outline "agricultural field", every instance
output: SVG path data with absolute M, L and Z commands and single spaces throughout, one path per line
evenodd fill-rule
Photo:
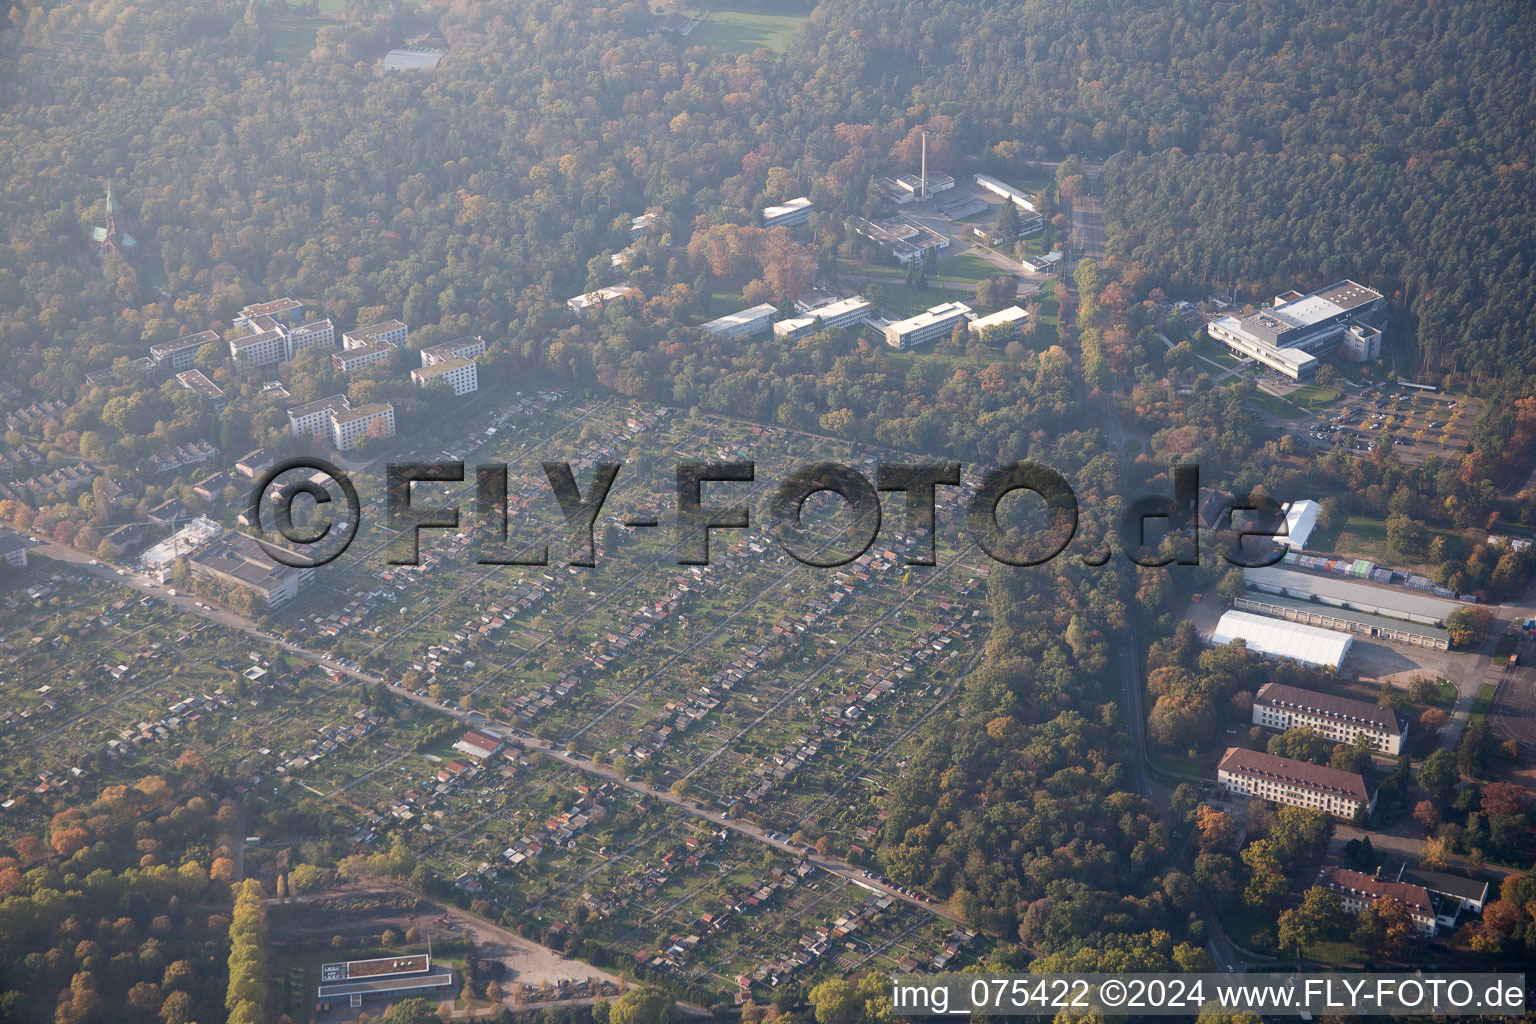
M 787 50 L 795 30 L 805 18 L 801 16 L 765 12 L 746 5 L 734 6 L 712 6 L 699 11 L 696 16 L 705 19 L 687 35 L 686 46 L 698 45 L 731 52 L 746 53 L 763 46 L 780 54 Z

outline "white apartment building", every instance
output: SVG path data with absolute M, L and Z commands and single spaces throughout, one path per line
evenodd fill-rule
M 372 403 L 358 408 L 332 412 L 329 419 L 329 432 L 332 443 L 337 450 L 343 452 L 353 450 L 359 442 L 376 429 L 382 429 L 382 436 L 391 437 L 395 431 L 393 407 L 388 403 Z M 382 428 L 374 427 L 381 422 Z
M 473 359 L 485 352 L 486 346 L 482 338 L 478 336 L 469 336 L 427 347 L 420 350 L 420 363 L 424 367 L 453 358 Z
M 343 348 L 359 348 L 380 343 L 389 344 L 397 348 L 405 346 L 408 333 L 407 325 L 398 320 L 391 320 L 355 329 L 343 335 Z
M 430 364 L 411 371 L 412 380 L 419 386 L 426 386 L 438 380 L 444 380 L 451 386 L 456 397 L 471 393 L 478 389 L 477 369 L 474 359 L 455 357 Z
M 1282 731 L 1298 727 L 1309 728 L 1334 743 L 1353 743 L 1360 734 L 1366 735 L 1377 749 L 1394 756 L 1401 752 L 1408 726 L 1393 710 L 1364 702 L 1275 683 L 1267 683 L 1256 694 L 1252 708 L 1252 724 Z
M 1285 805 L 1311 808 L 1345 819 L 1351 819 L 1361 805 L 1373 811 L 1376 795 L 1360 775 L 1306 762 L 1232 746 L 1226 752 L 1218 767 L 1218 783 L 1226 791 Z
M 289 334 L 291 352 L 295 355 L 311 347 L 329 348 L 335 346 L 335 332 L 333 322 L 329 318 L 309 323 L 293 329 Z
M 951 334 L 954 324 L 968 320 L 972 313 L 970 306 L 960 302 L 951 302 L 935 306 L 913 317 L 888 324 L 883 331 L 886 343 L 895 349 L 902 350 Z
M 183 337 L 172 342 L 154 345 L 149 348 L 149 356 L 158 369 L 171 373 L 181 372 L 193 368 L 196 354 L 205 344 L 217 344 L 221 342 L 221 337 L 216 331 L 206 330 L 199 333 Z
M 286 333 L 275 325 L 270 328 L 229 342 L 230 356 L 238 365 L 255 367 L 273 365 L 289 360 L 291 356 Z M 260 321 L 252 321 L 253 326 Z
M 290 325 L 301 317 L 303 309 L 301 302 L 285 297 L 283 298 L 244 306 L 235 320 L 236 326 L 244 326 L 246 322 L 265 317 Z
M 287 412 L 291 432 L 294 436 L 307 435 L 326 438 L 330 433 L 330 422 L 332 414 L 336 412 L 345 412 L 351 408 L 348 398 L 343 394 L 336 394 L 316 401 L 289 408 Z
M 393 346 L 383 342 L 341 350 L 332 354 L 333 367 L 340 373 L 348 374 L 363 366 L 387 361 L 394 350 Z

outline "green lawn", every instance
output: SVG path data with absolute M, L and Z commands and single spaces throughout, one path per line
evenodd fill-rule
M 1303 954 L 1306 959 L 1322 963 L 1358 963 L 1365 959 L 1363 952 L 1354 943 L 1347 941 L 1319 941 L 1304 948 Z
M 330 23 L 313 19 L 307 19 L 302 21 L 277 23 L 268 27 L 267 36 L 272 46 L 274 59 L 289 65 L 302 65 L 315 46 L 318 31 Z
M 1203 339 L 1193 344 L 1197 354 L 1228 368 L 1235 368 L 1241 364 L 1241 360 L 1231 354 L 1230 350 L 1223 346 L 1207 339 Z
M 1280 398 L 1262 390 L 1256 390 L 1250 398 L 1251 402 L 1265 412 L 1274 417 L 1289 420 L 1294 420 L 1302 418 L 1304 414 L 1301 410 Z
M 942 261 L 938 265 L 938 277 L 945 280 L 978 282 L 991 277 L 1008 276 L 1008 272 L 972 253 L 968 252 Z
M 1484 683 L 1480 685 L 1475 695 L 1469 714 L 1469 723 L 1473 724 L 1484 721 L 1490 711 L 1496 688 L 1491 684 Z
M 745 53 L 760 47 L 766 47 L 776 52 L 784 52 L 803 16 L 766 13 L 748 5 L 707 8 L 699 13 L 707 19 L 684 38 L 687 46 L 700 45 L 733 52 Z
M 890 284 L 881 284 L 881 306 L 902 317 L 914 316 L 933 306 L 952 301 L 965 301 L 973 296 L 968 290 L 941 288 L 930 286 L 919 288 L 894 281 Z
M 1452 707 L 1458 695 L 1456 687 L 1448 680 L 1442 677 L 1436 679 L 1436 694 L 1432 702 L 1437 705 L 1448 709 Z
M 1337 402 L 1340 397 L 1339 391 L 1322 387 L 1314 384 L 1309 384 L 1299 388 L 1288 397 L 1289 402 L 1312 409 L 1318 406 L 1325 406 Z
M 1398 554 L 1387 546 L 1385 536 L 1385 520 L 1352 514 L 1341 526 L 1331 527 L 1315 535 L 1311 545 L 1314 549 L 1346 553 L 1356 556 L 1389 563 L 1402 568 L 1433 568 L 1419 562 L 1415 556 Z M 1451 552 L 1459 551 L 1465 542 L 1461 535 L 1453 531 L 1426 527 L 1425 549 L 1435 536 L 1443 536 Z

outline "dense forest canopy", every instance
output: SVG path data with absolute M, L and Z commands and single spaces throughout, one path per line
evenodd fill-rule
M 914 127 L 927 125 L 939 167 L 1019 172 L 1028 161 L 1074 153 L 1111 158 L 1109 206 L 1116 249 L 1181 291 L 1237 283 L 1249 299 L 1346 274 L 1376 283 L 1416 317 L 1425 369 L 1485 379 L 1531 366 L 1518 343 L 1536 300 L 1529 261 L 1517 252 L 1534 215 L 1528 131 L 1536 121 L 1536 77 L 1526 73 L 1536 25 L 1520 3 L 1140 4 L 1101 1 L 910 3 L 829 0 L 814 9 L 786 54 L 724 55 L 647 35 L 645 6 L 431 4 L 420 12 L 358 4 L 349 21 L 321 30 L 315 48 L 298 68 L 271 59 L 273 9 L 257 4 L 16 6 L 9 35 L 19 62 L 3 82 L 3 216 L 12 248 L 0 277 L 0 342 L 22 357 L 11 376 L 43 386 L 223 318 L 257 294 L 296 292 L 339 320 L 386 309 L 414 324 L 506 334 L 514 346 L 541 359 L 562 319 L 556 303 L 588 285 L 588 260 L 627 243 L 619 226 L 646 207 L 668 211 L 675 244 L 686 242 L 699 215 L 727 222 L 806 181 L 820 205 L 860 213 L 871 176 L 912 153 Z M 80 257 L 109 179 L 127 196 L 147 244 L 138 266 L 88 270 Z M 455 49 L 432 76 L 379 76 L 372 60 L 411 25 L 433 21 Z M 697 283 L 694 268 L 655 261 L 647 295 Z M 630 352 L 617 353 L 644 377 L 661 370 Z M 821 242 L 841 233 L 827 217 Z M 81 44 L 98 59 L 70 59 Z

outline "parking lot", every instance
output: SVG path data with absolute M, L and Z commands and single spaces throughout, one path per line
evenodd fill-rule
M 1400 461 L 1418 465 L 1432 455 L 1455 456 L 1467 450 L 1469 432 L 1481 409 L 1477 399 L 1411 390 L 1387 385 L 1346 400 L 1342 406 L 1305 426 L 1300 436 L 1313 447 L 1328 450 L 1338 447 L 1360 454 L 1373 453 L 1379 443 L 1392 444 Z

